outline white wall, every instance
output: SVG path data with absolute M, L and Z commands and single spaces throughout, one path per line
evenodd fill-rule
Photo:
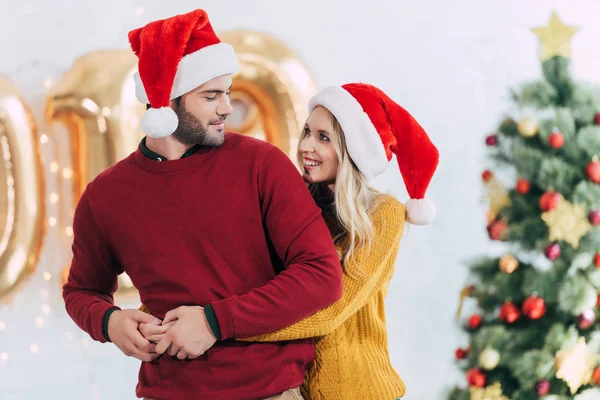
M 58 79 L 76 57 L 101 48 L 127 47 L 126 32 L 150 21 L 204 6 L 217 32 L 240 28 L 266 31 L 285 41 L 300 54 L 316 76 L 319 86 L 350 81 L 366 81 L 379 86 L 416 116 L 441 150 L 441 163 L 428 194 L 438 202 L 438 220 L 430 227 L 412 227 L 403 243 L 387 304 L 392 362 L 408 384 L 407 400 L 441 398 L 446 386 L 465 380 L 452 363 L 454 348 L 467 342 L 454 321 L 459 291 L 467 276 L 462 261 L 480 253 L 499 250 L 488 243 L 485 232 L 485 207 L 481 201 L 480 173 L 485 167 L 483 137 L 493 130 L 506 108 L 507 87 L 538 76 L 537 39 L 528 28 L 546 24 L 554 7 L 566 22 L 583 27 L 573 40 L 573 71 L 580 79 L 600 81 L 600 62 L 598 48 L 600 3 L 592 0 L 514 0 L 492 1 L 465 0 L 445 1 L 369 0 L 309 0 L 297 1 L 265 0 L 144 1 L 116 0 L 90 1 L 56 0 L 52 1 L 2 0 L 0 7 L 0 74 L 8 75 L 20 88 L 38 116 L 42 112 L 45 78 Z M 0 351 L 7 359 L 0 358 L 0 398 L 5 399 L 133 399 L 138 361 L 124 357 L 113 345 L 92 343 L 65 315 L 57 275 L 66 257 L 57 253 L 57 234 L 50 228 L 37 272 L 11 304 L 0 306 Z M 402 200 L 406 198 L 400 174 L 394 169 L 377 181 L 382 188 L 394 190 Z M 36 315 L 45 319 L 41 328 L 36 325 Z M 44 304 L 51 306 L 48 315 L 41 310 Z M 43 272 L 50 272 L 51 280 L 45 281 Z M 35 355 L 30 348 L 32 342 L 38 346 Z

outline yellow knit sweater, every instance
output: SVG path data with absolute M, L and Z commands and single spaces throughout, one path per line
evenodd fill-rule
M 243 340 L 260 341 L 281 341 L 317 337 L 315 361 L 307 372 L 302 391 L 304 398 L 313 400 L 394 400 L 404 395 L 405 385 L 392 366 L 389 355 L 384 300 L 394 269 L 405 220 L 405 208 L 401 203 L 390 197 L 377 207 L 371 218 L 376 231 L 376 237 L 370 249 L 356 249 L 352 257 L 352 263 L 362 271 L 361 276 L 344 274 L 342 298 L 328 307 L 284 329 L 265 335 Z M 348 244 L 342 241 L 337 248 L 344 254 Z

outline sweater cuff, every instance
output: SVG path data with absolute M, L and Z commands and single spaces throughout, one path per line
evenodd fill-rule
M 237 296 L 233 296 L 226 299 L 220 300 L 211 304 L 210 307 L 215 317 L 216 321 L 218 321 L 218 325 L 220 333 L 220 340 L 230 339 L 234 337 L 234 332 L 233 319 L 229 305 L 229 301 L 235 301 L 236 297 Z
M 116 311 L 120 309 L 118 308 L 109 308 L 105 313 L 103 318 L 102 327 L 102 332 L 106 341 L 111 342 L 111 340 L 108 333 L 108 325 L 111 314 Z
M 204 312 L 212 332 L 217 339 L 217 340 L 221 340 L 221 333 L 218 321 L 215 315 L 212 305 L 208 305 L 204 308 Z

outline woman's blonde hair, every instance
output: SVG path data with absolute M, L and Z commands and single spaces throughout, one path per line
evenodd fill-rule
M 386 195 L 379 192 L 369 186 L 366 179 L 353 162 L 348 153 L 344 133 L 338 121 L 330 111 L 323 107 L 323 108 L 331 118 L 333 128 L 336 134 L 329 138 L 335 149 L 339 163 L 335 181 L 333 208 L 338 228 L 332 230 L 333 240 L 337 244 L 346 237 L 348 241 L 348 249 L 346 253 L 339 255 L 346 273 L 351 275 L 355 273 L 361 274 L 360 265 L 350 265 L 350 261 L 354 252 L 359 248 L 363 247 L 370 248 L 375 235 L 374 227 L 371 221 L 371 213 L 382 201 Z M 326 183 L 310 183 L 308 187 L 313 197 L 318 203 L 329 191 Z M 298 165 L 303 165 L 302 153 L 298 152 Z M 303 130 L 299 143 L 303 140 L 306 134 Z

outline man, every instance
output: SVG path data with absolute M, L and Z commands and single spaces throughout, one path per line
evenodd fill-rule
M 300 175 L 285 154 L 268 143 L 224 131 L 224 121 L 232 111 L 228 95 L 238 63 L 232 48 L 218 39 L 202 9 L 151 23 L 128 34 L 132 49 L 139 59 L 135 93 L 139 100 L 150 105 L 140 124 L 147 135 L 136 152 L 103 172 L 88 185 L 77 206 L 74 219 L 73 261 L 63 295 L 68 313 L 79 326 L 99 342 L 113 341 L 125 354 L 142 360 L 136 396 L 154 399 L 264 399 L 292 393 L 303 381 L 305 369 L 314 357 L 314 343 L 310 340 L 276 343 L 246 343 L 230 339 L 258 336 L 288 326 L 338 300 L 341 295 L 341 268 L 329 232 Z M 158 319 L 139 310 L 120 310 L 112 301 L 119 273 L 129 274 L 143 301 Z M 138 329 L 141 324 L 155 324 L 157 333 L 168 333 L 157 346 L 143 337 Z

